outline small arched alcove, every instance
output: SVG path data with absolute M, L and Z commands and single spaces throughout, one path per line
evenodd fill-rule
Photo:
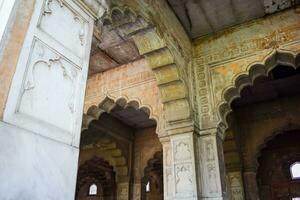
M 114 192 L 110 197 L 106 196 L 103 200 L 120 199 L 133 199 L 133 195 L 141 198 L 141 191 L 143 175 L 143 170 L 147 165 L 147 161 L 151 159 L 156 152 L 162 152 L 162 147 L 157 134 L 157 125 L 155 116 L 152 115 L 151 107 L 141 105 L 140 101 L 134 100 L 129 100 L 125 98 L 119 98 L 115 100 L 107 97 L 98 105 L 91 106 L 84 116 L 83 126 L 81 139 L 79 165 L 84 167 L 84 163 L 96 156 L 110 163 L 115 174 L 115 188 Z M 160 171 L 162 176 L 162 161 L 161 159 Z M 161 194 L 161 198 L 163 195 L 163 190 L 158 190 Z M 85 169 L 87 173 L 94 169 Z M 152 189 L 152 183 L 148 186 Z M 90 198 L 91 196 L 86 197 Z

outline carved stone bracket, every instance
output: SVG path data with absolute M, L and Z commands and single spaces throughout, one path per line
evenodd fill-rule
M 164 38 L 162 37 L 158 28 L 148 21 L 142 16 L 128 7 L 124 6 L 125 7 L 111 7 L 106 11 L 104 16 L 101 19 L 101 27 L 102 33 L 98 33 L 94 35 L 99 39 L 99 46 L 104 47 L 107 45 L 104 41 L 108 41 L 112 34 L 120 36 L 122 40 L 133 41 L 138 50 L 139 54 L 145 58 L 155 75 L 161 96 L 161 99 L 164 105 L 164 112 L 166 120 L 169 124 L 176 123 L 177 121 L 191 119 L 191 113 L 187 88 L 184 82 L 181 78 L 174 54 L 168 46 Z M 117 46 L 118 42 L 119 41 L 115 41 Z

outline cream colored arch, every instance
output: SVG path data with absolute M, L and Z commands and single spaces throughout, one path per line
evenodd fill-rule
M 107 8 L 104 15 L 101 19 L 97 20 L 96 31 L 94 32 L 94 36 L 103 41 L 104 37 L 102 33 L 106 31 L 116 31 L 122 38 L 134 41 L 140 55 L 144 57 L 153 71 L 159 88 L 161 100 L 164 106 L 164 113 L 167 123 L 172 123 L 183 120 L 191 119 L 191 113 L 187 87 L 184 82 L 180 77 L 179 68 L 175 60 L 174 55 L 168 46 L 166 40 L 161 36 L 161 32 L 155 25 L 148 21 L 141 15 L 130 8 L 125 6 L 121 7 L 112 6 Z M 98 9 L 94 9 L 95 12 Z
M 142 102 L 138 99 L 137 98 L 133 99 L 128 99 L 128 98 L 124 96 L 118 97 L 108 96 L 108 95 L 97 105 L 95 105 L 91 106 L 83 116 L 82 129 L 82 131 L 87 130 L 91 122 L 95 120 L 98 120 L 100 116 L 104 113 L 110 113 L 112 109 L 118 105 L 122 107 L 122 108 L 131 107 L 135 108 L 136 110 L 140 110 L 146 114 L 151 119 L 155 121 L 157 125 L 156 129 L 156 133 L 159 135 L 164 134 L 160 131 L 164 129 L 164 121 L 160 120 L 158 116 L 153 113 L 153 110 L 151 106 L 146 104 L 142 104 Z
M 299 52 L 279 50 L 272 50 L 266 57 L 260 61 L 255 62 L 249 64 L 245 71 L 242 72 L 235 75 L 231 82 L 224 86 L 222 94 L 221 101 L 217 105 L 218 110 L 219 118 L 218 128 L 223 129 L 223 131 L 228 128 L 228 123 L 227 119 L 228 115 L 232 112 L 231 104 L 233 100 L 240 97 L 240 94 L 243 88 L 250 85 L 253 85 L 255 79 L 261 76 L 268 76 L 268 73 L 273 69 L 279 64 L 290 66 L 296 69 L 300 64 L 300 56 Z

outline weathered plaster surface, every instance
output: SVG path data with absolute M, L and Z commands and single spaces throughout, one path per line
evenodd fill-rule
M 200 120 L 202 127 L 207 127 L 214 126 L 219 119 L 219 106 L 225 101 L 224 96 L 224 92 L 229 88 L 235 86 L 235 80 L 242 74 L 249 74 L 250 67 L 256 64 L 264 64 L 267 58 L 279 52 L 290 54 L 291 57 L 295 57 L 300 51 L 300 14 L 293 9 L 273 15 L 220 32 L 213 35 L 201 38 L 194 43 L 194 65 L 195 83 L 194 87 L 195 95 L 199 97 L 195 99 L 199 105 L 198 112 L 201 116 Z
M 86 93 L 84 109 L 84 113 L 93 105 L 97 105 L 103 101 L 107 97 L 117 100 L 121 98 L 126 98 L 128 101 L 137 100 L 142 107 L 143 105 L 151 109 L 150 117 L 155 119 L 158 122 L 164 121 L 163 110 L 163 105 L 160 98 L 159 92 L 153 71 L 151 70 L 145 59 L 138 61 L 125 65 L 119 67 L 93 76 L 88 79 Z
M 108 23 L 112 30 L 117 29 L 124 38 L 132 38 L 140 54 L 145 57 L 150 66 L 153 70 L 158 84 L 162 102 L 163 102 L 166 119 L 169 123 L 171 128 L 174 124 L 179 124 L 183 121 L 186 122 L 191 120 L 191 114 L 189 101 L 188 86 L 186 83 L 187 77 L 187 73 L 186 66 L 190 63 L 191 49 L 188 45 L 180 46 L 181 40 L 185 38 L 188 42 L 188 38 L 184 33 L 182 26 L 169 26 L 175 23 L 179 23 L 176 19 L 174 15 L 167 6 L 166 2 L 160 1 L 154 2 L 134 1 L 123 2 L 121 1 L 106 1 L 110 3 L 108 7 L 103 21 L 98 24 L 101 30 L 101 23 L 103 23 L 104 30 Z M 95 32 L 95 36 L 101 39 L 101 33 L 96 31 Z M 167 28 L 161 28 L 161 24 L 168 24 Z M 124 22 L 127 18 L 134 19 L 125 23 Z M 140 21 L 146 24 L 146 26 L 141 25 Z M 160 12 L 156 12 L 161 9 L 165 9 Z M 163 14 L 163 17 L 155 19 Z M 170 33 L 169 31 L 174 29 L 177 29 Z M 185 50 L 189 50 L 189 53 L 185 53 Z M 129 23 L 133 28 L 128 27 Z M 120 13 L 116 15 L 116 10 Z M 134 16 L 127 15 L 133 13 Z M 156 5 L 155 9 L 151 6 Z M 165 75 L 169 73 L 173 75 Z M 130 11 L 135 10 L 135 12 Z M 177 39 L 177 34 L 179 35 Z

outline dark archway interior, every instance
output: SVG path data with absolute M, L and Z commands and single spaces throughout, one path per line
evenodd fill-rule
M 81 137 L 78 178 L 77 183 L 77 200 L 104 200 L 127 199 L 133 199 L 133 194 L 141 197 L 144 193 L 143 180 L 141 173 L 144 169 L 148 179 L 153 183 L 151 191 L 147 193 L 147 200 L 156 200 L 163 199 L 163 181 L 162 148 L 156 133 L 156 121 L 149 118 L 149 112 L 145 109 L 139 109 L 139 105 L 134 104 L 130 105 L 121 101 L 111 104 L 109 111 L 102 113 L 98 119 L 91 122 L 86 130 L 83 131 Z M 99 190 L 96 196 L 88 195 L 88 187 L 93 183 L 97 184 Z M 106 168 L 97 161 L 98 158 L 104 163 L 111 165 L 111 168 Z M 141 186 L 138 190 L 138 195 L 133 186 L 138 184 Z M 105 183 L 100 181 L 108 176 L 113 178 L 107 179 Z M 149 159 L 148 167 L 145 166 Z M 159 150 L 160 154 L 154 154 Z M 88 167 L 85 163 L 89 163 Z
M 269 167 L 278 167 L 279 165 L 286 166 L 283 162 L 287 162 L 291 153 L 288 150 L 288 145 L 296 147 L 298 141 L 296 133 L 290 133 L 285 135 L 295 135 L 290 137 L 295 137 L 291 139 L 280 138 L 287 147 L 287 149 L 283 150 L 280 155 L 277 160 L 273 157 L 280 151 L 275 144 L 268 143 L 269 149 L 263 150 L 270 153 L 262 153 L 259 162 L 260 169 L 257 172 L 257 154 L 261 145 L 265 143 L 266 139 L 275 134 L 273 130 L 284 132 L 283 128 L 287 125 L 293 127 L 300 124 L 300 119 L 298 115 L 300 95 L 300 67 L 296 68 L 284 65 L 278 65 L 268 73 L 268 76 L 261 76 L 256 78 L 252 85 L 247 86 L 242 89 L 240 93 L 240 97 L 235 99 L 231 104 L 233 112 L 228 116 L 229 128 L 227 131 L 224 143 L 224 154 L 227 173 L 239 171 L 243 175 L 245 199 L 257 199 L 259 195 L 264 199 L 291 199 L 291 197 L 283 196 L 279 198 L 280 195 L 287 194 L 291 195 L 290 191 L 296 191 L 290 187 L 298 187 L 294 185 L 290 186 L 290 180 L 287 176 L 288 172 L 285 172 L 285 179 L 280 179 L 279 175 L 275 175 L 272 169 L 266 169 Z M 277 187 L 275 182 L 280 183 L 280 181 L 285 183 Z M 278 189 L 270 191 L 273 186 Z M 274 183 L 270 180 L 274 175 Z M 298 193 L 292 192 L 292 195 L 298 195 Z M 280 160 L 279 158 L 286 158 L 287 160 Z M 263 164 L 267 166 L 262 169 Z M 273 192 L 277 190 L 278 194 Z M 292 154 L 296 154 L 296 150 Z M 279 170 L 283 170 L 281 166 Z M 273 165 L 271 164 L 272 159 Z
M 300 90 L 300 68 L 294 69 L 293 67 L 281 65 L 279 65 L 269 72 L 268 76 L 261 76 L 255 79 L 253 86 L 247 86 L 241 90 L 241 97 L 236 99 L 232 102 L 232 106 L 233 110 L 235 110 L 241 107 L 257 103 L 269 101 L 279 98 L 298 95 Z
M 290 166 L 294 163 L 300 160 L 300 147 L 299 143 L 300 139 L 300 130 L 291 131 L 282 133 L 271 140 L 272 141 L 267 142 L 265 148 L 262 149 L 261 154 L 258 160 L 259 162 L 259 167 L 257 173 L 257 180 L 260 194 L 260 198 L 266 200 L 283 200 L 285 199 L 290 200 L 291 198 L 300 197 L 300 180 L 293 180 L 291 175 Z
M 116 180 L 115 173 L 112 166 L 108 162 L 101 158 L 95 157 L 89 160 L 79 167 L 77 179 L 76 200 L 86 200 L 87 198 L 90 200 L 112 200 L 116 199 Z M 97 187 L 97 195 L 89 195 L 89 187 L 94 183 Z
M 162 152 L 157 152 L 154 156 L 154 158 L 150 159 L 147 166 L 144 170 L 144 176 L 141 181 L 142 181 L 142 183 L 141 200 L 163 200 L 163 167 Z

